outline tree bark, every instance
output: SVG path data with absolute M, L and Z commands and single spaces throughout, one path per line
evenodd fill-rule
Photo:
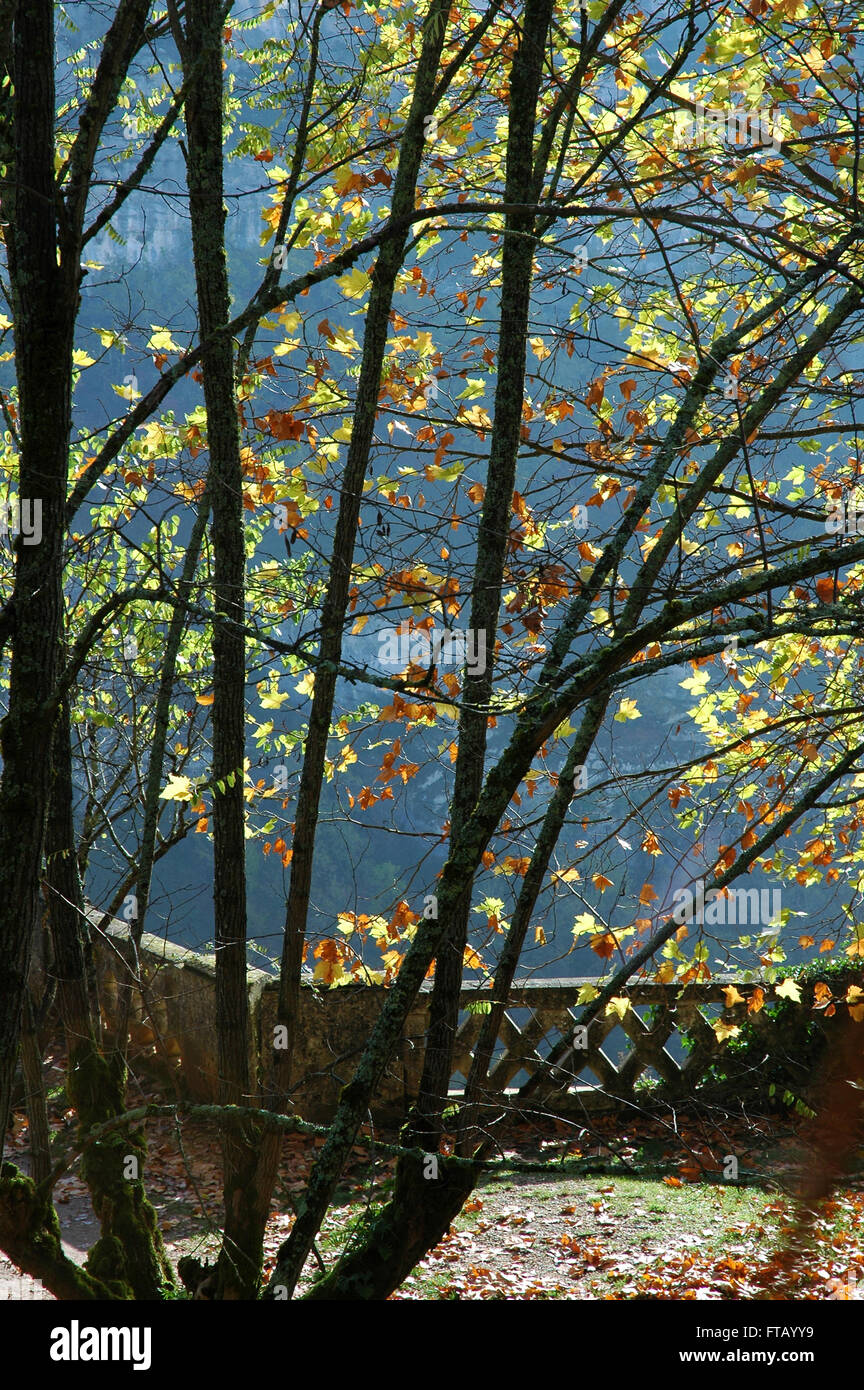
M 12 95 L 4 96 L 4 121 L 11 121 L 12 133 L 4 132 L 4 142 L 13 154 L 2 191 L 15 324 L 15 358 L 19 395 L 20 448 L 19 503 L 41 509 L 41 538 L 38 544 L 17 543 L 14 593 L 15 634 L 10 671 L 9 708 L 0 735 L 4 769 L 0 785 L 0 1153 L 8 1124 L 11 1090 L 33 937 L 39 921 L 41 864 L 50 787 L 50 758 L 53 718 L 49 704 L 57 676 L 62 619 L 62 584 L 67 458 L 71 412 L 72 343 L 79 281 L 58 265 L 56 231 L 58 212 L 54 173 L 54 63 L 53 6 L 49 0 L 29 0 L 15 8 L 12 47 Z
M 212 517 L 214 612 L 213 799 L 216 998 L 221 1103 L 247 1106 L 252 1098 L 246 947 L 245 808 L 243 790 L 245 748 L 245 537 L 243 521 L 243 484 L 238 419 L 234 396 L 233 343 L 224 326 L 229 322 L 230 302 L 224 232 L 222 123 L 223 115 L 221 6 L 213 0 L 191 0 L 186 9 L 185 61 L 190 79 L 186 107 L 188 143 L 187 174 L 199 320 L 204 347 L 202 356 L 209 456 L 208 486 Z M 249 1129 L 230 1128 L 223 1134 L 225 1229 L 219 1260 L 217 1297 L 232 1299 L 255 1298 L 263 1259 L 263 1234 L 269 1209 L 270 1187 L 258 1177 L 259 1141 L 250 1123 Z M 195 76 L 188 69 L 191 54 L 195 57 Z
M 474 1184 L 470 1168 L 449 1166 L 438 1152 L 452 1069 L 473 883 L 471 878 L 455 903 L 438 950 L 419 1096 L 403 1132 L 404 1143 L 425 1149 L 435 1161 L 426 1164 L 413 1155 L 399 1158 L 394 1196 L 364 1238 L 314 1290 L 314 1298 L 385 1298 L 446 1232 Z M 489 707 L 495 668 L 495 650 L 521 430 L 529 311 L 533 278 L 534 214 L 520 211 L 507 213 L 503 243 L 498 365 L 493 428 L 473 579 L 470 626 L 475 642 L 483 635 L 486 665 L 475 673 L 465 669 L 451 817 L 451 835 L 458 840 L 479 797 L 484 777 Z M 504 201 L 509 205 L 534 203 L 537 195 L 534 156 L 537 107 L 553 0 L 538 0 L 525 6 L 521 36 L 511 67 Z

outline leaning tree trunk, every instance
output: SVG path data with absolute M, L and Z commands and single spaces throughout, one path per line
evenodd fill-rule
M 473 1187 L 476 1172 L 465 1164 L 450 1164 L 438 1153 L 452 1067 L 471 902 L 470 880 L 455 906 L 437 955 L 424 1062 L 418 1099 L 403 1133 L 405 1145 L 434 1156 L 431 1163 L 415 1152 L 398 1160 L 394 1198 L 364 1238 L 309 1295 L 315 1298 L 385 1298 L 444 1235 Z M 472 589 L 470 625 L 476 643 L 483 637 L 486 661 L 476 673 L 465 672 L 450 833 L 457 840 L 479 798 L 484 775 L 489 697 L 492 691 L 496 637 L 522 420 L 526 350 L 534 249 L 534 214 L 517 210 L 507 214 L 503 247 L 499 346 L 494 421 Z M 535 196 L 534 139 L 545 46 L 552 10 L 552 0 L 526 4 L 521 40 L 512 64 L 504 199 L 507 205 L 531 203 Z

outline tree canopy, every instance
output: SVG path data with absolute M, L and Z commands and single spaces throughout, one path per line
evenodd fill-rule
M 529 971 L 592 974 L 574 1030 L 627 1006 L 627 982 L 644 977 L 687 985 L 726 967 L 783 986 L 791 960 L 862 957 L 860 795 L 864 733 L 860 683 L 864 544 L 861 437 L 864 223 L 859 187 L 861 73 L 855 7 L 843 2 L 508 4 L 296 1 L 246 8 L 212 0 L 119 0 L 107 28 L 99 6 L 0 0 L 4 516 L 11 542 L 0 557 L 3 717 L 0 740 L 0 1133 L 6 1132 L 27 1011 L 52 1007 L 34 973 L 45 940 L 69 1054 L 69 1093 L 101 1235 L 81 1272 L 62 1253 L 53 1223 L 52 1170 L 0 1178 L 0 1247 L 61 1297 L 162 1299 L 176 1284 L 146 1194 L 146 1143 L 125 1114 L 129 1006 L 114 1037 L 100 1020 L 86 900 L 129 922 L 129 980 L 144 928 L 182 934 L 212 884 L 221 1088 L 222 1117 L 225 1223 L 216 1286 L 219 1299 L 292 1298 L 413 1001 L 432 980 L 423 1077 L 404 1131 L 392 1198 L 303 1298 L 386 1298 L 439 1240 L 470 1193 L 498 1132 L 493 1056 L 513 978 Z M 270 1282 L 262 1283 L 262 1247 L 290 1099 L 304 969 L 320 987 L 383 983 L 387 998 L 311 1172 Z M 247 956 L 255 944 L 279 974 L 278 1032 L 263 1076 L 250 1075 Z M 460 1107 L 448 1100 L 464 975 L 491 986 Z M 727 889 L 770 891 L 769 916 L 736 921 Z M 11 1201 L 31 1203 L 33 1239 L 10 1238 Z M 135 1151 L 135 1181 L 118 1175 L 119 1158 Z M 441 1155 L 438 1181 L 423 1172 L 426 1154 Z M 572 1036 L 547 1061 L 565 1068 Z

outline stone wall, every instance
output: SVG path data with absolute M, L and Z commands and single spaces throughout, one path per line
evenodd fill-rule
M 680 983 L 636 982 L 628 986 L 629 1012 L 597 1017 L 574 1049 L 558 1040 L 570 1038 L 584 978 L 516 981 L 502 1022 L 491 1074 L 494 1087 L 524 1110 L 564 1116 L 642 1104 L 654 1088 L 657 1099 L 676 1101 L 717 1086 L 719 1076 L 731 1076 L 729 1050 L 714 1030 L 721 1017 L 736 1030 L 746 1024 L 754 1038 L 754 1053 L 742 1065 L 748 1101 L 763 1103 L 773 1081 L 782 1094 L 787 1084 L 800 1096 L 821 1053 L 813 1041 L 813 1024 L 827 1041 L 850 1025 L 849 1009 L 839 1001 L 832 1017 L 819 1003 L 812 981 L 802 989 L 801 1004 L 780 1003 L 771 984 L 727 976 L 681 987 Z M 214 960 L 145 934 L 139 951 L 143 990 L 133 990 L 132 1041 L 138 1063 L 156 1068 L 191 1100 L 218 1100 Z M 329 989 L 303 985 L 292 1095 L 298 1114 L 311 1121 L 325 1124 L 335 1111 L 341 1088 L 350 1080 L 386 994 L 382 987 L 356 985 Z M 371 1107 L 378 1123 L 399 1124 L 419 1086 L 428 1013 L 428 984 L 410 1013 L 398 1055 L 392 1059 Z M 113 921 L 95 943 L 103 1007 L 108 1028 L 117 1017 L 120 992 L 137 974 L 126 962 L 130 936 L 126 923 Z M 273 1043 L 278 982 L 260 969 L 249 969 L 250 1075 L 256 1076 Z M 467 1006 L 490 995 L 476 984 L 464 986 L 450 1091 L 455 1101 L 463 1086 L 484 1014 Z M 748 1000 L 763 984 L 766 1007 L 750 1016 Z M 864 987 L 861 970 L 849 965 L 849 978 Z M 849 984 L 835 979 L 838 1002 Z M 864 1067 L 864 1020 L 860 1037 Z
M 146 1003 L 137 987 L 133 992 L 131 1036 L 137 1060 L 163 1074 L 170 1068 L 183 1094 L 196 1101 L 218 1100 L 217 1041 L 215 1022 L 215 957 L 194 953 L 146 932 L 140 946 L 140 965 Z M 356 985 L 331 990 L 310 986 L 302 987 L 293 1097 L 298 1113 L 313 1122 L 327 1122 L 337 1105 L 340 1089 L 350 1080 L 384 996 L 383 987 Z M 392 1060 L 372 1107 L 378 1122 L 396 1123 L 404 1116 L 407 1098 L 417 1091 L 421 1069 L 428 1002 L 423 998 L 411 1013 L 399 1057 Z M 96 936 L 95 951 L 104 1019 L 109 1028 L 117 1016 L 120 993 L 131 976 L 126 956 L 129 933 L 125 923 L 113 920 L 102 937 Z M 277 981 L 265 972 L 251 967 L 247 974 L 251 1025 L 250 1075 L 256 1075 L 260 1054 L 271 1045 L 276 1017 Z M 102 917 L 93 909 L 88 914 L 95 925 Z

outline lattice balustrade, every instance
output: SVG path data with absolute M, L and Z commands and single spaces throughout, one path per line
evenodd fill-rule
M 723 990 L 733 983 L 745 1001 L 760 982 L 743 983 L 734 976 L 716 976 L 710 981 L 686 986 L 651 982 L 632 984 L 626 992 L 632 1006 L 621 1019 L 615 1014 L 597 1017 L 588 1027 L 584 1047 L 570 1047 L 581 986 L 597 983 L 588 978 L 539 980 L 514 985 L 501 1024 L 491 1070 L 491 1089 L 502 1092 L 510 1101 L 566 1113 L 576 1110 L 613 1108 L 638 1099 L 637 1083 L 644 1076 L 660 1084 L 667 1097 L 691 1095 L 724 1045 L 718 1040 L 713 1026 L 720 1017 L 738 1025 L 747 1017 L 764 1037 L 765 1058 L 784 1046 L 773 1018 L 765 1011 L 748 1015 L 742 1004 L 727 1010 Z M 451 1093 L 455 1099 L 462 1093 L 484 1014 L 466 1012 L 458 1032 Z M 463 988 L 462 1007 L 489 996 L 483 988 Z
M 515 984 L 501 1023 L 485 1103 L 498 1108 L 502 1098 L 561 1115 L 634 1103 L 647 1079 L 658 1082 L 665 1098 L 692 1096 L 723 1047 L 711 1026 L 722 1016 L 737 1024 L 748 1016 L 743 1004 L 727 1011 L 723 990 L 732 983 L 746 1000 L 757 985 L 731 976 L 716 976 L 708 982 L 686 986 L 635 982 L 625 992 L 633 1007 L 621 1017 L 601 1016 L 589 1026 L 585 1049 L 569 1048 L 581 987 L 597 981 L 583 978 L 536 980 Z M 145 933 L 138 951 L 142 979 L 133 986 L 132 1034 L 138 1063 L 172 1071 L 169 1079 L 193 1099 L 212 1100 L 219 1096 L 215 982 L 213 960 Z M 300 1115 L 324 1123 L 331 1117 L 361 1055 L 386 995 L 382 986 L 355 986 L 329 990 L 303 987 L 292 1098 Z M 429 984 L 425 985 L 409 1015 L 401 1049 L 392 1057 L 371 1108 L 376 1119 L 399 1124 L 420 1084 L 428 1026 Z M 129 924 L 112 920 L 105 929 L 100 912 L 91 908 L 102 1004 L 108 1026 L 113 1026 L 130 977 L 123 955 Z M 259 970 L 249 969 L 250 1072 L 269 1065 L 279 982 Z M 780 1027 L 766 1010 L 749 1016 L 764 1044 L 764 1056 L 752 1058 L 757 1074 L 781 1062 L 797 1081 L 808 1081 L 787 1018 Z M 463 1091 L 484 1014 L 468 1013 L 467 1004 L 490 999 L 490 990 L 471 985 L 462 991 L 464 1017 L 459 1029 L 450 1090 L 455 1101 Z M 803 1028 L 814 1015 L 811 986 L 793 1013 Z M 825 1025 L 826 1032 L 849 1017 L 844 1004 Z M 772 1002 L 773 988 L 765 986 L 766 1002 Z M 862 972 L 854 970 L 855 982 L 862 985 Z

